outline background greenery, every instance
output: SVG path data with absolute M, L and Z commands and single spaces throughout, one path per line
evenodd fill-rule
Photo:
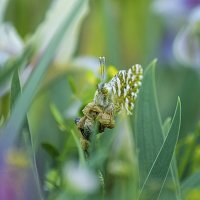
M 1 116 L 0 161 L 1 172 L 0 197 L 7 199 L 13 199 L 8 194 L 13 195 L 14 199 L 156 199 L 198 199 L 200 194 L 200 150 L 199 137 L 200 129 L 199 125 L 200 111 L 200 81 L 198 68 L 180 64 L 173 55 L 172 46 L 166 49 L 166 44 L 172 44 L 179 30 L 187 24 L 187 20 L 183 19 L 180 23 L 171 25 L 166 22 L 174 19 L 174 15 L 161 16 L 152 9 L 154 1 L 142 0 L 128 0 L 124 1 L 116 0 L 85 1 L 77 0 L 65 14 L 65 7 L 61 8 L 60 13 L 56 13 L 55 18 L 42 35 L 38 30 L 39 25 L 45 22 L 47 10 L 50 10 L 51 0 L 36 1 L 15 0 L 8 2 L 1 25 L 6 22 L 11 23 L 25 44 L 22 52 L 10 57 L 6 62 L 1 63 L 0 79 L 1 89 L 0 112 Z M 74 118 L 82 115 L 81 109 L 88 103 L 92 101 L 99 78 L 98 73 L 98 56 L 106 56 L 106 65 L 115 67 L 108 67 L 108 80 L 113 74 L 111 69 L 127 69 L 136 63 L 141 63 L 145 71 L 143 83 L 133 116 L 118 116 L 116 120 L 116 127 L 112 130 L 107 130 L 102 136 L 97 135 L 96 142 L 92 145 L 90 158 L 86 160 L 81 149 L 79 139 L 80 135 L 74 123 Z M 23 71 L 31 66 L 33 70 L 26 83 L 22 81 L 24 76 Z M 48 37 L 54 31 L 52 38 L 47 42 L 47 47 L 42 50 L 44 36 Z M 82 22 L 79 30 L 75 28 L 77 19 Z M 70 5 L 71 0 L 65 0 L 65 6 Z M 66 47 L 59 52 L 60 43 Z M 66 54 L 67 59 L 62 63 L 60 58 L 64 58 Z M 88 4 L 88 13 L 83 9 Z M 61 25 L 55 28 L 57 22 Z M 66 35 L 67 40 L 61 40 Z M 6 49 L 0 46 L 2 52 Z

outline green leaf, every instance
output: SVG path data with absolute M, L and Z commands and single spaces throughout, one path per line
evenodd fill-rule
M 67 127 L 65 123 L 64 119 L 58 109 L 55 104 L 51 104 L 50 107 L 50 109 L 54 118 L 58 124 L 59 127 L 61 131 L 67 130 Z
M 163 129 L 164 137 L 166 137 L 171 125 L 171 121 L 172 121 L 171 117 L 169 117 L 164 121 L 163 125 Z
M 161 122 L 160 114 L 157 102 L 157 98 L 155 86 L 155 61 L 153 61 L 145 71 L 142 86 L 139 93 L 136 109 L 136 114 L 134 124 L 136 140 L 136 144 L 138 151 L 138 159 L 140 184 L 140 188 L 141 188 L 150 170 L 163 143 L 164 139 L 164 131 L 166 136 L 171 124 L 168 120 L 163 128 Z M 179 182 L 178 178 L 174 172 L 176 172 L 176 165 L 173 164 L 166 180 L 166 185 L 164 185 L 161 195 L 161 199 L 165 199 L 165 196 L 170 194 L 170 199 L 176 199 L 180 196 L 179 193 Z
M 39 84 L 43 78 L 53 58 L 65 32 L 73 25 L 73 20 L 74 20 L 81 9 L 85 2 L 85 1 L 78 0 L 77 3 L 63 22 L 61 26 L 58 29 L 42 55 L 41 59 L 39 59 L 31 76 L 23 91 L 22 95 L 20 95 L 16 102 L 15 107 L 14 107 L 9 120 L 5 127 L 1 130 L 1 136 L 2 136 L 0 141 L 1 151 L 0 156 L 2 159 L 6 149 L 8 149 L 12 144 L 19 133 L 24 122 L 26 115 L 27 112 L 36 93 L 38 89 Z
M 10 102 L 10 109 L 11 111 L 17 98 L 21 92 L 20 79 L 19 81 L 18 69 L 16 69 L 13 75 L 11 86 Z
M 80 141 L 77 136 L 73 130 L 71 130 L 72 135 L 78 150 L 80 164 L 83 165 L 87 164 L 86 163 L 86 162 L 83 150 L 81 146 L 81 145 Z
M 43 150 L 44 148 L 46 152 L 54 159 L 58 157 L 59 156 L 59 152 L 58 151 L 52 144 L 46 143 L 42 143 Z
M 3 22 L 5 13 L 6 11 L 7 6 L 9 1 L 7 0 L 3 0 L 5 1 L 1 1 L 0 4 L 0 24 Z
M 164 200 L 173 199 L 181 199 L 180 183 L 179 181 L 178 170 L 177 165 L 176 158 L 174 155 L 171 163 L 170 172 L 168 174 L 165 184 L 164 189 L 163 189 L 161 194 L 159 198 L 160 199 Z M 164 137 L 166 137 L 170 129 L 172 122 L 172 121 L 171 117 L 169 117 L 164 121 L 163 126 Z M 175 190 L 176 190 L 176 196 L 174 195 L 175 193 L 173 192 L 171 192 Z
M 71 88 L 71 89 L 73 93 L 73 94 L 77 94 L 77 90 L 74 79 L 72 77 L 68 77 L 67 79 Z
M 187 191 L 187 190 L 196 188 L 200 188 L 200 171 L 198 171 L 192 175 L 184 181 L 181 185 L 181 190 L 183 194 Z
M 15 70 L 20 68 L 21 69 L 22 69 L 27 65 L 28 61 L 31 57 L 33 54 L 34 49 L 33 46 L 29 45 L 24 49 L 24 50 L 22 54 L 20 56 L 13 60 L 13 59 L 8 61 L 0 70 L 0 84 L 1 84 L 7 80 L 12 74 Z
M 78 5 L 77 3 L 81 2 L 80 0 L 59 0 L 54 2 L 53 2 L 51 7 L 48 10 L 43 21 L 38 27 L 36 31 L 36 32 L 31 39 L 37 48 L 41 51 L 43 51 L 44 47 L 46 47 L 48 43 L 52 40 L 52 36 L 54 35 L 56 31 L 62 24 L 66 17 L 70 15 L 72 10 Z M 65 33 L 62 37 L 62 41 L 59 46 L 59 48 L 54 57 L 54 63 L 56 64 L 55 67 L 59 65 L 59 68 L 65 68 L 67 63 L 70 61 L 75 51 L 76 45 L 78 41 L 78 39 L 77 35 L 79 31 L 81 26 L 80 26 L 82 21 L 88 12 L 88 0 L 84 0 L 86 1 L 82 1 L 82 2 L 81 8 L 80 10 L 77 6 L 76 14 L 76 18 L 71 18 L 71 25 L 70 27 Z
M 26 117 L 23 129 L 25 130 L 25 134 L 23 139 L 22 136 L 22 134 L 18 135 L 22 138 L 20 138 L 20 142 L 23 143 L 25 139 L 25 142 L 25 146 L 29 153 L 31 161 L 33 174 L 34 176 L 35 182 L 38 192 L 40 199 L 43 199 L 41 190 L 39 178 L 36 161 L 35 154 L 34 150 L 32 137 L 29 126 L 28 118 Z M 19 96 L 21 92 L 20 77 L 19 79 L 18 69 L 16 69 L 13 75 L 11 86 L 10 104 L 10 108 L 11 112 L 15 104 L 15 102 L 18 96 Z M 24 145 L 24 144 L 20 144 L 23 145 Z
M 173 119 L 171 127 L 167 136 L 155 160 L 147 177 L 142 188 L 141 192 L 139 196 L 139 200 L 147 199 L 150 200 L 158 199 L 159 196 L 161 192 L 170 168 L 170 166 L 174 152 L 178 139 L 180 126 L 181 116 L 181 108 L 180 99 L 178 99 L 177 105 Z
M 160 115 L 157 102 L 155 87 L 155 67 L 156 61 L 153 61 L 146 70 L 144 74 L 144 78 L 140 90 L 136 107 L 135 125 L 136 143 L 138 150 L 139 172 L 140 182 L 140 186 L 142 186 L 156 157 L 160 149 L 163 142 L 163 135 Z

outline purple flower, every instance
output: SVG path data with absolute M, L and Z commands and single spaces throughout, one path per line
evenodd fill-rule
M 24 200 L 25 198 L 23 197 L 24 193 L 23 191 L 24 179 L 25 174 L 24 173 L 23 177 L 19 175 L 23 173 L 19 173 L 18 169 L 16 169 L 10 166 L 6 166 L 4 170 L 1 170 L 0 175 L 0 199 L 5 200 Z
M 155 0 L 152 5 L 153 11 L 158 15 L 162 17 L 165 27 L 165 31 L 163 32 L 162 39 L 160 44 L 159 53 L 159 59 L 163 62 L 168 62 L 174 60 L 173 52 L 176 58 L 182 63 L 189 65 L 196 65 L 199 63 L 199 59 L 197 55 L 199 52 L 199 44 L 197 34 L 192 31 L 196 25 L 194 25 L 199 17 L 195 15 L 199 12 L 195 11 L 200 4 L 200 0 Z M 189 24 L 184 30 L 180 31 L 187 22 L 188 24 L 189 19 Z M 174 42 L 175 36 L 176 40 L 174 44 Z M 179 32 L 178 36 L 175 35 Z M 173 51 L 174 48 L 174 53 Z
M 176 58 L 179 62 L 188 66 L 196 67 L 199 68 L 200 66 L 200 18 L 200 6 L 196 8 L 195 8 L 191 14 L 188 21 L 187 25 L 180 31 L 179 32 L 175 40 L 173 47 L 174 53 Z
M 183 1 L 186 6 L 188 9 L 192 9 L 195 8 L 195 7 L 200 5 L 200 0 L 185 0 Z
M 39 199 L 39 194 L 37 189 L 35 180 L 30 163 L 29 164 L 30 161 L 23 150 L 20 150 L 15 148 L 15 149 L 10 150 L 4 155 L 4 159 L 1 159 L 0 168 L 0 200 L 25 200 L 27 199 L 32 200 Z

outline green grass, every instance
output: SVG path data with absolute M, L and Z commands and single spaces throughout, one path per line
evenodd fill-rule
M 38 32 L 32 33 L 27 37 L 24 50 L 21 54 L 11 58 L 0 68 L 0 89 L 7 87 L 0 100 L 0 171 L 9 170 L 19 177 L 16 182 L 12 179 L 13 188 L 19 187 L 21 193 L 32 196 L 36 199 L 58 200 L 67 199 L 85 200 L 92 199 L 107 200 L 111 199 L 122 200 L 192 200 L 200 194 L 199 159 L 199 149 L 200 137 L 198 124 L 199 118 L 198 111 L 199 103 L 196 99 L 192 98 L 190 106 L 190 97 L 195 97 L 199 90 L 199 78 L 194 71 L 180 68 L 172 69 L 155 60 L 148 65 L 144 65 L 144 76 L 132 117 L 120 114 L 116 117 L 115 127 L 100 134 L 94 133 L 90 144 L 89 157 L 85 157 L 84 153 L 81 147 L 80 134 L 74 122 L 74 118 L 83 115 L 81 111 L 87 103 L 92 101 L 98 78 L 96 74 L 81 65 L 77 66 L 73 64 L 74 57 L 91 52 L 108 54 L 108 62 L 120 69 L 128 67 L 118 66 L 125 60 L 125 65 L 136 58 L 144 60 L 140 62 L 146 63 L 149 49 L 156 49 L 152 42 L 144 45 L 144 43 L 151 34 L 142 30 L 144 23 L 148 23 L 147 17 L 153 19 L 150 13 L 146 13 L 145 18 L 138 21 L 136 14 L 132 14 L 133 9 L 128 6 L 134 4 L 134 10 L 138 8 L 145 10 L 150 9 L 144 0 L 132 3 L 122 4 L 118 1 L 104 1 L 96 3 L 90 2 L 90 16 L 84 18 L 88 1 L 76 0 L 69 13 L 65 13 L 65 17 L 45 49 L 41 52 L 41 47 L 37 40 Z M 68 39 L 67 49 L 73 49 L 69 60 L 62 69 L 53 61 L 59 51 L 60 45 L 66 35 Z M 29 66 L 34 68 L 24 85 L 22 71 Z M 71 34 L 71 30 L 75 30 L 77 17 L 80 21 L 85 20 L 82 24 L 82 29 Z M 133 19 L 135 29 L 130 33 L 123 34 L 123 26 L 127 32 Z M 69 42 L 74 39 L 79 39 L 76 52 L 74 50 L 74 44 Z M 131 58 L 129 49 L 134 46 L 133 41 L 138 41 Z M 106 24 L 95 27 L 103 18 Z M 155 22 L 156 29 L 151 32 L 159 31 L 161 27 Z M 125 17 L 124 23 L 121 28 L 118 23 Z M 8 187 L 3 175 L 2 182 L 3 186 Z M 145 55 L 140 54 L 146 45 Z M 142 34 L 136 39 L 137 32 Z M 120 49 L 127 46 L 129 40 L 129 48 Z M 25 160 L 30 164 L 24 166 Z M 14 160 L 12 155 L 17 155 Z M 25 34 L 25 29 L 21 31 Z M 161 34 L 162 30 L 156 34 Z M 25 153 L 25 157 L 20 152 Z M 20 5 L 17 9 L 24 6 Z

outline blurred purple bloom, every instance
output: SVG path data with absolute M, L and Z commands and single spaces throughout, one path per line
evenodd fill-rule
M 191 9 L 195 8 L 195 7 L 200 5 L 200 0 L 184 0 L 185 4 L 187 7 L 187 8 Z
M 200 5 L 200 0 L 155 0 L 152 5 L 153 12 L 161 16 L 164 21 L 165 25 L 165 31 L 163 32 L 162 39 L 159 50 L 159 58 L 162 62 L 166 62 L 173 61 L 173 43 L 175 36 L 176 38 L 177 33 L 188 20 L 188 18 L 196 7 Z M 190 50 L 190 53 L 196 52 L 197 47 L 196 46 L 195 42 L 194 40 L 192 47 L 193 50 Z M 179 44 L 179 50 L 186 47 L 182 44 Z M 195 54 L 194 58 L 191 57 L 191 59 L 198 59 L 197 58 Z M 188 35 L 185 33 L 181 36 L 186 38 L 185 34 Z M 179 36 L 181 35 L 180 33 Z M 176 44 L 177 46 L 177 41 Z
M 196 67 L 200 67 L 200 20 L 200 6 L 196 8 L 195 8 L 191 14 L 189 18 L 189 20 L 187 26 L 182 29 L 178 34 L 175 40 L 173 48 L 176 59 L 181 63 L 189 66 Z
M 28 199 L 31 200 L 40 199 L 40 196 L 36 187 L 35 179 L 32 170 L 31 166 L 29 162 L 30 162 L 24 151 L 25 150 L 19 150 L 15 148 L 11 150 L 5 154 L 4 158 L 0 160 L 0 200 L 24 200 Z
M 20 175 L 22 172 L 20 174 L 18 170 L 10 166 L 5 166 L 5 169 L 0 171 L 0 199 L 5 200 L 22 200 L 26 199 L 23 196 L 24 194 L 22 190 L 23 190 L 24 184 L 24 180 L 25 173 L 24 172 L 23 179 Z
M 187 14 L 188 14 L 196 7 L 200 5 L 200 0 L 155 0 L 152 5 L 153 11 L 158 14 L 164 17 L 167 22 L 172 23 L 179 23 L 179 22 L 184 20 L 187 19 Z

